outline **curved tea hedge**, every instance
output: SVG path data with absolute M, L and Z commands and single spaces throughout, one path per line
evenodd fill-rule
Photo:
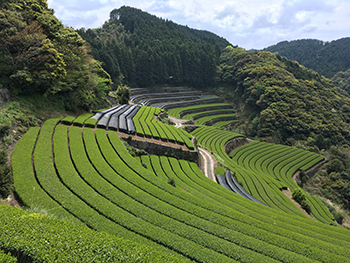
M 105 232 L 97 232 L 92 230 L 85 226 L 78 226 L 72 223 L 60 220 L 54 219 L 34 213 L 30 213 L 26 211 L 11 207 L 0 206 L 0 261 L 2 263 L 9 263 L 16 262 L 16 258 L 10 256 L 1 251 L 1 250 L 8 251 L 23 260 L 18 262 L 86 262 L 185 262 L 169 254 L 163 253 L 153 248 L 137 243 L 110 235 Z
M 209 123 L 215 123 L 221 121 L 225 121 L 229 120 L 234 121 L 236 117 L 236 114 L 232 113 L 234 114 L 220 114 L 208 116 L 197 119 L 196 118 L 195 124 L 198 125 L 205 125 Z
M 239 121 L 237 120 L 231 120 L 227 121 L 220 121 L 213 124 L 212 126 L 217 128 L 221 128 L 225 126 L 227 126 L 231 124 L 236 123 Z
M 234 110 L 232 109 L 217 109 L 215 110 L 208 110 L 194 113 L 190 114 L 183 115 L 182 118 L 188 120 L 195 120 L 203 117 L 212 116 L 210 115 L 225 114 L 234 113 Z
M 27 144 L 33 155 L 26 153 L 23 158 L 35 157 L 33 165 L 36 175 L 33 179 L 48 196 L 74 219 L 85 224 L 93 229 L 145 244 L 172 258 L 179 260 L 192 260 L 197 262 L 350 262 L 350 237 L 345 229 L 316 222 L 292 211 L 283 212 L 284 209 L 261 206 L 224 189 L 204 176 L 195 163 L 164 156 L 146 156 L 136 159 L 129 154 L 115 131 L 58 125 L 59 119 L 46 121 L 41 129 L 31 133 L 32 140 L 20 141 L 16 148 L 13 165 L 19 167 L 21 149 Z M 219 138 L 213 135 L 217 129 L 211 128 L 205 131 L 197 129 L 199 141 L 208 143 L 212 149 L 221 156 L 225 141 L 241 135 L 229 133 L 219 133 Z M 67 239 L 64 243 L 65 247 L 75 248 L 81 242 L 73 243 Z M 30 204 L 30 195 L 19 193 L 25 203 Z M 19 181 L 20 174 L 16 171 L 13 176 Z M 175 185 L 168 184 L 169 179 L 174 179 Z M 95 244 L 95 239 L 91 238 L 88 244 Z M 148 260 L 139 255 L 140 262 Z M 204 138 L 209 133 L 213 139 Z M 5 238 L 0 234 L 0 244 Z M 268 183 L 273 183 L 277 179 L 271 179 Z M 147 164 L 147 170 L 140 162 Z M 103 250 L 99 256 L 108 253 Z M 40 248 L 50 248 L 43 244 Z M 8 251 L 0 245 L 0 250 Z M 22 231 L 27 234 L 27 229 Z
M 151 107 L 147 106 L 142 106 L 133 119 L 135 125 L 137 136 L 143 136 L 149 138 L 159 139 L 163 141 L 168 141 L 173 143 L 177 143 L 181 145 L 186 145 L 189 150 L 194 150 L 194 146 L 191 140 L 191 135 L 184 130 L 173 127 L 175 126 L 165 124 L 153 118 L 156 116 L 161 112 L 160 108 Z
M 179 107 L 170 109 L 167 111 L 169 115 L 174 116 L 177 118 L 190 114 L 198 113 L 202 113 L 206 111 L 217 110 L 228 109 L 232 109 L 232 106 L 228 104 L 224 103 L 212 103 L 210 104 L 202 104 L 184 107 Z
M 231 139 L 230 132 L 222 131 L 211 128 L 204 127 L 196 130 L 193 133 L 197 138 L 199 144 L 207 148 L 222 158 L 225 164 L 234 174 L 237 179 L 251 195 L 272 207 L 278 208 L 286 212 L 301 213 L 294 205 L 279 189 L 288 187 L 292 190 L 298 187 L 292 179 L 293 174 L 300 169 L 308 169 L 325 158 L 317 154 L 299 149 L 286 146 L 270 144 L 256 141 L 239 147 L 232 151 L 229 158 L 225 151 L 225 144 Z M 305 193 L 311 205 L 311 216 L 322 222 L 327 223 L 334 221 L 334 218 L 324 205 Z

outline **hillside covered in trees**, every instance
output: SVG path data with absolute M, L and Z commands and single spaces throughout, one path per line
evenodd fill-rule
M 333 85 L 331 81 L 319 74 L 283 57 L 267 52 L 252 52 L 239 48 L 228 47 L 221 56 L 221 63 L 218 70 L 217 85 L 222 84 L 223 88 L 213 88 L 212 91 L 241 106 L 242 114 L 247 115 L 248 121 L 245 127 L 245 135 L 252 137 L 274 137 L 279 143 L 293 145 L 297 140 L 314 142 L 318 139 L 320 141 L 319 148 L 328 148 L 322 143 L 331 144 L 342 144 L 350 142 L 350 107 L 350 98 L 345 92 Z
M 344 90 L 349 94 L 350 94 L 350 69 L 349 69 L 345 71 L 341 71 L 334 75 L 334 76 L 332 79 L 333 83 L 338 87 Z
M 93 106 L 99 104 L 103 101 L 102 97 L 110 90 L 111 80 L 109 75 L 102 68 L 100 63 L 89 54 L 89 47 L 85 42 L 73 29 L 65 27 L 53 14 L 54 10 L 48 8 L 47 2 L 34 0 L 24 1 L 5 0 L 0 3 L 0 87 L 8 88 L 13 95 L 22 95 L 29 96 L 37 94 L 49 97 L 55 96 L 55 100 L 61 100 L 67 110 L 83 109 L 88 110 Z
M 110 19 L 101 28 L 93 29 L 80 29 L 76 31 L 91 45 L 92 50 L 91 54 L 98 60 L 102 61 L 104 69 L 109 73 L 115 83 L 123 82 L 132 86 L 143 87 L 158 85 L 187 85 L 197 87 L 202 87 L 213 84 L 216 67 L 219 62 L 219 57 L 222 49 L 229 45 L 228 41 L 210 32 L 191 29 L 186 26 L 178 25 L 171 21 L 159 18 L 135 8 L 124 6 L 118 9 L 114 9 L 110 14 Z
M 320 40 L 312 39 L 307 39 L 288 41 L 284 41 L 272 46 L 265 48 L 264 51 L 267 51 L 281 55 L 291 60 L 295 60 L 304 66 L 318 72 L 328 78 L 332 78 L 338 71 L 345 71 L 350 68 L 350 38 L 344 38 L 328 42 L 324 42 Z

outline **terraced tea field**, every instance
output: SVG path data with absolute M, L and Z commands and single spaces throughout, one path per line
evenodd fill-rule
M 320 157 L 304 152 L 293 152 L 289 162 L 273 157 L 277 151 L 282 157 L 287 155 L 289 149 L 261 143 L 248 144 L 229 157 L 225 152 L 225 143 L 241 135 L 209 127 L 196 129 L 193 133 L 197 138 L 199 143 L 219 156 L 251 194 L 264 202 L 266 206 L 251 201 L 223 188 L 203 175 L 196 163 L 180 160 L 170 157 L 151 155 L 136 159 L 130 155 L 115 131 L 111 130 L 65 125 L 77 121 L 67 117 L 61 125 L 61 118 L 54 118 L 45 122 L 42 127 L 31 128 L 21 139 L 14 150 L 12 164 L 16 191 L 26 205 L 44 207 L 57 216 L 90 228 L 143 244 L 181 261 L 211 262 L 350 262 L 350 236 L 348 230 L 338 226 L 329 225 L 331 218 L 322 215 L 321 210 L 314 211 L 313 216 L 322 222 L 312 221 L 289 203 L 279 189 L 292 183 L 286 173 L 312 165 L 299 161 L 307 159 L 314 163 Z M 78 121 L 82 123 L 91 116 L 86 115 Z M 7 243 L 2 243 L 0 233 L 0 248 L 4 249 Z M 273 167 L 274 175 L 268 174 L 268 169 Z M 319 209 L 316 205 L 312 209 Z
M 225 151 L 225 144 L 236 137 L 240 136 L 233 133 L 220 130 L 216 128 L 207 127 L 203 127 L 195 130 L 193 134 L 197 139 L 199 144 L 219 156 L 225 164 L 234 174 L 237 179 L 250 194 L 259 200 L 272 207 L 297 214 L 302 213 L 295 206 L 280 190 L 286 187 L 292 190 L 299 188 L 292 179 L 293 174 L 299 170 L 307 170 L 325 158 L 314 153 L 291 147 L 254 141 L 243 146 L 237 148 L 228 156 Z M 322 202 L 316 198 L 305 194 L 311 205 L 311 211 L 310 215 L 319 221 L 329 224 L 334 218 Z

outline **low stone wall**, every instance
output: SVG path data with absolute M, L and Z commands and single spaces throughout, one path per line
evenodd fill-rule
M 131 146 L 138 149 L 142 149 L 146 151 L 150 154 L 158 155 L 159 156 L 163 156 L 174 157 L 178 159 L 183 159 L 194 162 L 198 164 L 199 160 L 199 156 L 198 151 L 186 151 L 182 149 L 180 144 L 178 148 L 171 147 L 145 141 L 133 140 L 127 140 L 127 143 Z
M 239 147 L 248 143 L 252 141 L 252 140 L 245 137 L 238 137 L 226 143 L 225 147 L 225 151 L 227 155 L 230 155 L 231 152 L 238 147 Z

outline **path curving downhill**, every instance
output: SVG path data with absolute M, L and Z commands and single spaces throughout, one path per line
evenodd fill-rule
M 199 153 L 201 156 L 203 161 L 202 166 L 203 171 L 204 175 L 213 181 L 216 182 L 215 171 L 215 159 L 210 152 L 202 148 L 198 147 Z M 182 124 L 189 121 L 188 120 L 180 119 L 176 119 L 178 118 L 172 116 L 168 116 L 170 120 L 174 123 L 176 128 L 179 128 L 184 125 Z
M 215 182 L 217 182 L 215 176 L 215 161 L 211 154 L 211 153 L 204 149 L 198 147 L 199 151 L 200 156 L 201 155 L 203 162 L 202 164 L 204 175 L 210 179 Z

